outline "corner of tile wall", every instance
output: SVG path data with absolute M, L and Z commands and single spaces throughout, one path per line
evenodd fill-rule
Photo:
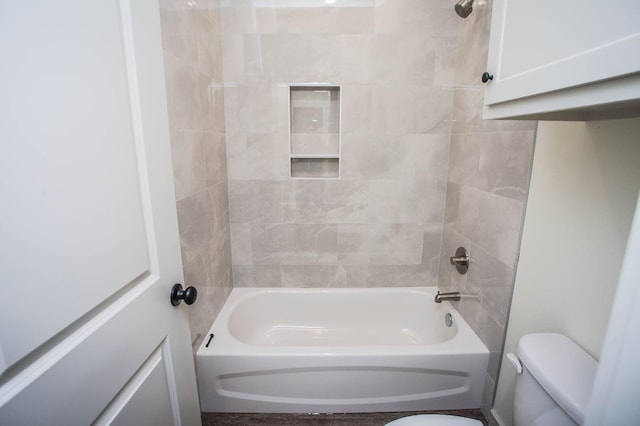
M 472 261 L 468 273 L 464 277 L 453 272 L 451 266 L 442 259 L 438 279 L 439 285 L 450 291 L 461 291 L 464 299 L 456 303 L 457 309 L 478 335 L 491 353 L 481 408 L 486 417 L 490 418 L 511 297 L 531 171 L 536 122 L 528 121 L 491 121 L 482 119 L 484 88 L 480 80 L 481 74 L 486 70 L 491 16 L 491 1 L 482 5 L 478 5 L 468 19 L 459 19 L 457 25 L 458 48 L 455 63 L 453 128 L 451 137 L 447 195 L 445 203 L 445 218 L 441 259 L 453 255 L 456 246 L 466 244 Z
M 224 98 L 222 79 L 222 59 L 219 0 L 213 0 L 191 4 L 175 0 L 161 0 L 160 7 L 173 166 L 184 278 L 187 286 L 195 286 L 199 293 L 198 301 L 187 310 L 194 350 L 198 347 L 232 289 L 231 255 L 228 196 L 227 159 L 225 137 Z

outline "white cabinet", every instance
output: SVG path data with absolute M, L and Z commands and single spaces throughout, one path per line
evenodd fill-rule
M 636 0 L 494 0 L 488 63 L 487 70 L 494 78 L 486 84 L 484 118 L 538 118 L 583 119 L 588 111 L 609 111 L 622 108 L 627 111 L 640 107 L 640 1 Z

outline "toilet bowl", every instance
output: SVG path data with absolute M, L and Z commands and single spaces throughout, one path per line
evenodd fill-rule
M 432 414 L 423 414 L 419 415 L 415 415 L 401 418 L 386 424 L 386 426 L 482 426 L 482 422 L 473 419 L 455 416 Z

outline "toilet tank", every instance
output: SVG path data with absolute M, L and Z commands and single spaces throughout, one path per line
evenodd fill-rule
M 523 368 L 522 374 L 518 375 L 514 399 L 514 426 L 542 425 L 569 426 L 582 424 L 597 368 L 597 361 L 566 336 L 554 333 L 537 333 L 523 336 L 518 343 L 517 354 Z

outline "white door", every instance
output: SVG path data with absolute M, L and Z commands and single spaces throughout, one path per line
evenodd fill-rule
M 189 332 L 182 306 L 172 307 L 169 300 L 170 287 L 182 277 L 170 157 L 158 3 L 153 0 L 2 0 L 0 8 L 0 425 L 57 425 L 120 424 L 124 425 L 201 424 Z

